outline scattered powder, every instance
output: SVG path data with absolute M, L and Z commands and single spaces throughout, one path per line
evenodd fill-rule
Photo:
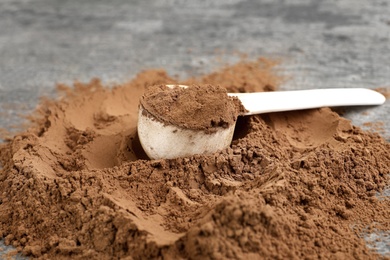
M 2 168 L 0 174 L 0 230 L 6 244 L 11 244 L 26 255 L 46 259 L 149 259 L 158 258 L 221 259 L 226 258 L 265 259 L 378 259 L 378 255 L 368 248 L 363 238 L 364 232 L 390 232 L 390 200 L 374 196 L 388 185 L 390 166 L 390 144 L 377 134 L 363 131 L 327 108 L 243 117 L 238 119 L 234 139 L 231 147 L 211 155 L 165 160 L 147 160 L 137 139 L 136 126 L 138 104 L 146 86 L 177 83 L 163 71 L 144 71 L 133 80 L 111 89 L 105 88 L 97 79 L 85 84 L 77 83 L 71 88 L 60 86 L 63 97 L 59 100 L 43 102 L 29 129 L 16 135 L 1 146 L 0 153 Z M 262 91 L 273 91 L 280 80 L 273 71 L 272 63 L 263 59 L 255 62 L 243 62 L 197 79 L 190 79 L 182 84 L 208 84 L 224 86 L 229 92 Z
M 389 98 L 390 96 L 390 87 L 379 87 L 381 88 L 376 88 L 375 90 L 382 94 L 387 98 Z
M 141 98 L 140 103 L 146 111 L 153 115 L 155 119 L 161 120 L 162 122 L 188 129 L 200 130 L 208 132 L 215 132 L 219 128 L 227 128 L 235 124 L 239 114 L 244 112 L 245 110 L 240 101 L 235 97 L 229 97 L 225 88 L 218 86 L 206 85 L 202 86 L 198 85 L 191 85 L 185 88 L 180 86 L 170 87 L 163 85 L 149 86 Z
M 363 127 L 368 128 L 370 131 L 379 133 L 380 134 L 384 137 L 386 138 L 386 134 L 384 122 L 380 121 L 376 122 L 367 122 L 363 123 Z

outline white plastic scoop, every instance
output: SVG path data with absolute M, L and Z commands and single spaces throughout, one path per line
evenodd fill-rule
M 168 125 L 155 118 L 149 113 L 145 113 L 144 108 L 140 105 L 138 120 L 138 134 L 142 146 L 147 155 L 152 159 L 168 159 L 189 156 L 196 154 L 204 154 L 213 153 L 229 146 L 232 141 L 235 125 L 232 125 L 227 128 L 222 128 L 214 133 L 206 133 L 202 131 L 182 128 L 175 125 Z M 383 95 L 373 90 L 361 88 L 347 88 L 345 89 L 320 89 L 288 91 L 263 92 L 249 93 L 230 93 L 227 95 L 237 97 L 248 111 L 245 115 L 249 115 L 265 113 L 298 110 L 325 107 L 350 106 L 380 105 L 384 103 L 386 99 Z

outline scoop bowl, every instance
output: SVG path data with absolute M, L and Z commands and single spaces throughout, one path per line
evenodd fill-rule
M 180 157 L 190 156 L 196 154 L 205 154 L 212 153 L 225 148 L 230 145 L 234 133 L 235 123 L 227 128 L 222 128 L 212 133 L 206 133 L 200 130 L 187 129 L 170 124 L 166 124 L 155 117 L 147 111 L 140 105 L 138 117 L 138 133 L 141 145 L 150 159 L 170 159 Z

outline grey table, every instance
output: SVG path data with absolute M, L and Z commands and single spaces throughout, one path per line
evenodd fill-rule
M 184 77 L 211 71 L 220 65 L 218 58 L 232 64 L 240 58 L 233 52 L 242 52 L 254 57 L 263 56 L 282 58 L 280 72 L 293 77 L 281 89 L 298 89 L 340 87 L 390 87 L 390 2 L 386 0 L 350 0 L 330 1 L 308 0 L 270 0 L 254 1 L 232 0 L 214 0 L 192 1 L 188 0 L 136 1 L 116 0 L 112 1 L 18 0 L 1 0 L 0 5 L 0 126 L 12 130 L 11 126 L 22 121 L 17 114 L 26 114 L 35 107 L 41 95 L 54 95 L 55 82 L 71 83 L 74 79 L 85 81 L 97 76 L 107 83 L 120 82 L 131 78 L 143 68 L 164 68 L 170 73 Z M 345 116 L 362 127 L 368 122 L 382 124 L 382 135 L 390 139 L 390 102 L 383 106 L 362 109 L 347 109 Z M 383 241 L 376 244 L 378 251 L 389 252 L 388 241 Z

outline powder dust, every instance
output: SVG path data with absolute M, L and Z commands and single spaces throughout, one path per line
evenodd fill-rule
M 88 83 L 75 83 L 73 87 L 60 86 L 61 99 L 44 101 L 32 119 L 31 127 L 9 139 L 1 145 L 0 156 L 2 167 L 0 174 L 0 230 L 6 244 L 11 244 L 27 256 L 48 259 L 305 259 L 376 259 L 380 257 L 365 244 L 363 232 L 390 231 L 390 199 L 375 196 L 387 186 L 390 167 L 390 144 L 377 134 L 361 130 L 328 108 L 291 112 L 264 114 L 239 118 L 231 147 L 214 154 L 166 160 L 148 160 L 142 150 L 136 133 L 137 111 L 140 98 L 147 86 L 162 84 L 210 84 L 223 86 L 230 92 L 273 91 L 281 80 L 274 71 L 272 62 L 262 59 L 254 62 L 243 62 L 201 77 L 178 82 L 159 69 L 141 72 L 135 79 L 111 89 L 105 87 L 96 79 Z

